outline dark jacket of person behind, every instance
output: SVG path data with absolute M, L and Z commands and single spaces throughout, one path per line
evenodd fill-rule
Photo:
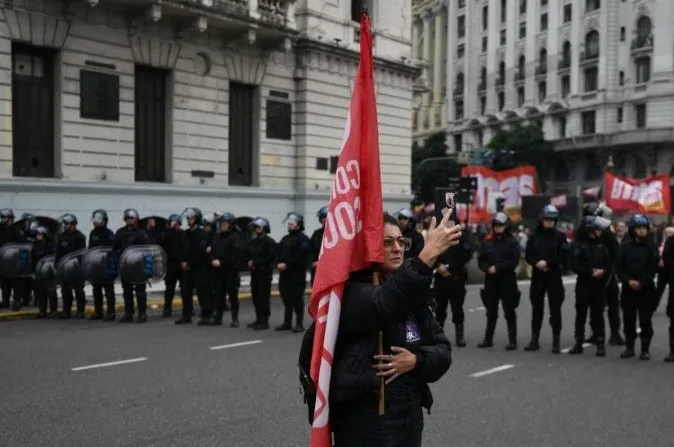
M 430 411 L 433 400 L 428 384 L 439 380 L 451 365 L 451 345 L 427 304 L 433 270 L 417 259 L 407 261 L 379 286 L 372 285 L 372 274 L 352 275 L 345 289 L 331 382 L 331 420 L 336 446 L 358 445 L 364 446 L 376 441 L 379 446 L 399 446 L 402 439 L 423 428 L 422 406 Z M 382 418 L 378 414 L 378 393 L 380 382 L 373 368 L 373 355 L 378 351 L 378 332 L 383 331 L 385 355 L 388 346 L 402 347 L 417 355 L 417 366 L 413 371 L 403 374 L 386 387 L 386 423 L 381 423 Z

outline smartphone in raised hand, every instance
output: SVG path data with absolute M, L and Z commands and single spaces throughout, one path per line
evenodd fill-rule
M 456 195 L 457 191 L 455 189 L 446 187 L 437 187 L 434 189 L 435 195 L 435 213 L 436 221 L 440 222 L 446 213 L 450 213 L 448 224 L 450 226 L 456 225 L 458 221 L 458 216 L 456 208 Z

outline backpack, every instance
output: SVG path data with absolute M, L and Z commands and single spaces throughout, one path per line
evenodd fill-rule
M 303 337 L 300 349 L 298 361 L 299 375 L 299 379 L 304 402 L 307 406 L 309 425 L 313 424 L 313 419 L 317 393 L 315 384 L 310 375 L 311 362 L 315 332 L 315 322 L 312 322 Z

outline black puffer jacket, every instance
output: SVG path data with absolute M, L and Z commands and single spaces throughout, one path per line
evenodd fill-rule
M 389 278 L 379 286 L 373 286 L 370 274 L 348 282 L 345 289 L 331 382 L 331 402 L 343 403 L 353 401 L 357 405 L 357 401 L 364 396 L 377 394 L 380 382 L 373 368 L 373 355 L 377 354 L 379 330 L 384 331 L 384 354 L 391 354 L 390 346 L 404 347 L 417 355 L 417 368 L 408 375 L 418 382 L 421 406 L 430 409 L 433 401 L 428 384 L 439 380 L 451 366 L 451 345 L 427 304 L 429 290 L 433 271 L 417 259 L 407 261 Z M 420 333 L 418 340 L 410 339 L 405 322 L 411 318 L 415 320 Z

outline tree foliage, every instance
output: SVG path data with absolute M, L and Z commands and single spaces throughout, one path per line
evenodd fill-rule
M 545 140 L 544 134 L 540 126 L 534 125 L 523 126 L 518 124 L 507 130 L 500 130 L 490 141 L 486 147 L 495 150 L 493 168 L 497 170 L 507 169 L 518 166 L 529 165 L 536 166 L 539 177 L 545 176 L 548 170 L 554 166 L 555 154 L 553 144 Z
M 434 200 L 434 194 L 433 189 L 436 187 L 446 186 L 450 177 L 456 177 L 460 176 L 461 166 L 454 161 L 448 158 L 446 153 L 447 149 L 445 132 L 441 132 L 433 135 L 426 139 L 422 145 L 415 142 L 412 147 L 412 188 L 418 197 L 428 203 Z

